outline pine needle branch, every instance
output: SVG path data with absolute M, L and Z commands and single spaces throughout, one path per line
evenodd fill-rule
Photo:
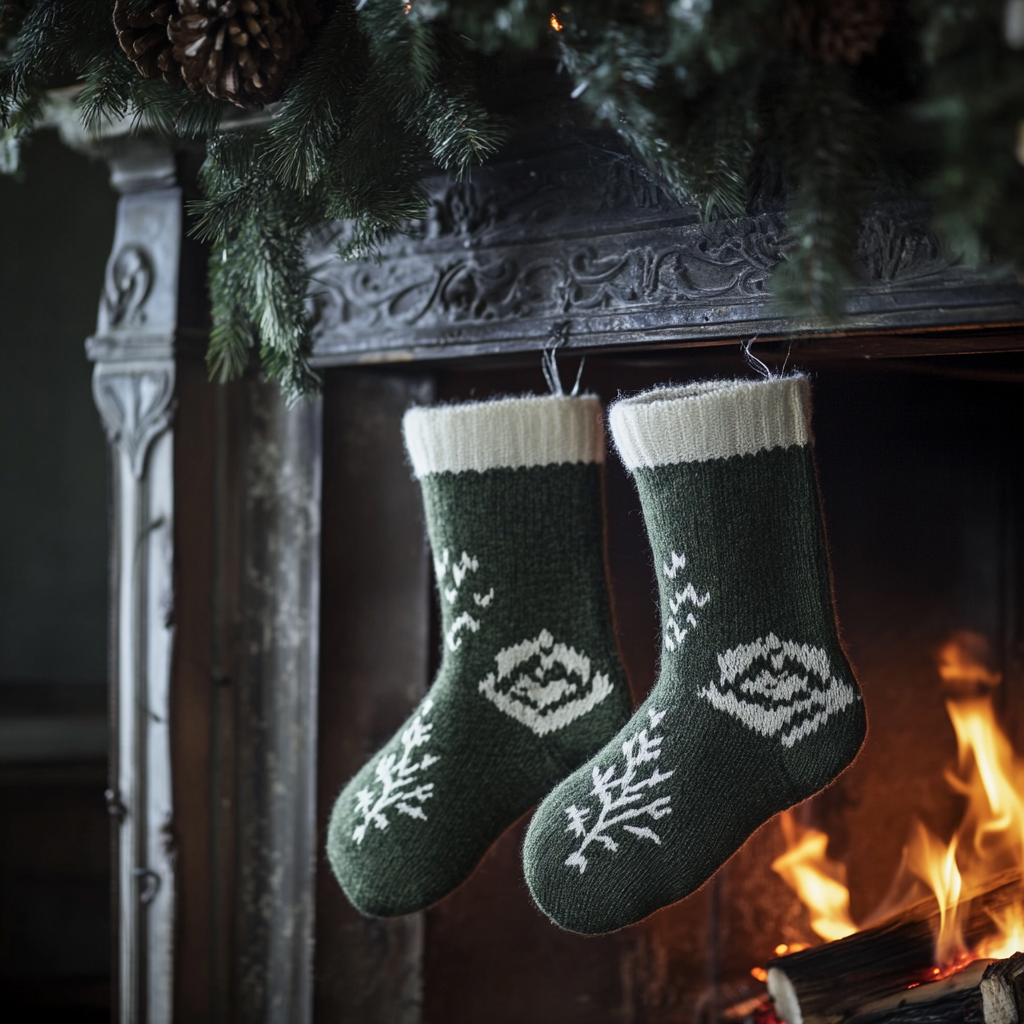
M 773 290 L 783 306 L 797 313 L 809 313 L 835 320 L 845 311 L 846 293 L 859 279 L 855 254 L 870 178 L 879 164 L 872 118 L 853 94 L 848 69 L 804 62 L 787 78 L 778 104 L 774 109 L 773 140 L 791 189 L 788 225 L 795 245 L 773 277 Z
M 300 66 L 293 77 L 281 111 L 269 127 L 268 170 L 282 183 L 304 192 L 314 188 L 326 172 L 326 161 L 348 129 L 352 114 L 353 98 L 367 67 L 366 45 L 360 36 L 354 9 L 348 3 L 341 3 L 336 8 L 321 32 L 316 47 Z
M 336 234 L 342 256 L 378 256 L 387 242 L 427 210 L 424 176 L 436 167 L 458 177 L 497 152 L 504 127 L 481 100 L 475 81 L 481 55 L 521 48 L 559 54 L 575 98 L 597 122 L 617 132 L 680 202 L 695 204 L 703 220 L 741 217 L 759 204 L 758 181 L 771 180 L 788 199 L 793 248 L 772 283 L 775 292 L 793 311 L 835 317 L 859 274 L 855 256 L 864 198 L 904 136 L 912 138 L 918 187 L 935 208 L 935 226 L 974 263 L 991 256 L 1024 265 L 1024 205 L 1020 201 L 1024 156 L 1024 56 L 1006 36 L 1004 0 L 904 0 L 899 44 L 916 55 L 904 97 L 892 102 L 882 55 L 855 68 L 830 64 L 786 28 L 787 0 L 692 0 L 658 3 L 617 0 L 552 5 L 542 0 L 321 0 L 325 23 L 287 78 L 280 107 L 262 131 L 218 135 L 223 103 L 156 79 L 142 79 L 121 51 L 111 20 L 111 0 L 0 0 L 0 166 L 13 167 L 19 139 L 41 121 L 47 88 L 80 79 L 82 120 L 91 130 L 131 115 L 136 129 L 209 141 L 195 232 L 211 244 L 210 285 L 214 322 L 209 353 L 211 375 L 222 380 L 243 372 L 258 349 L 264 370 L 279 380 L 290 398 L 318 385 L 309 364 L 310 326 L 305 305 L 310 276 L 303 255 L 310 232 Z M 129 0 L 139 12 L 152 0 Z
M 138 74 L 116 42 L 105 50 L 98 53 L 87 62 L 82 75 L 85 85 L 78 99 L 78 106 L 84 127 L 90 131 L 99 131 L 105 123 L 114 122 L 125 118 L 131 106 L 133 93 Z

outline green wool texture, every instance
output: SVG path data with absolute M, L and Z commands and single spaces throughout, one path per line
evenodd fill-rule
M 415 912 L 443 898 L 469 876 L 492 843 L 559 781 L 599 749 L 628 719 L 632 702 L 615 643 L 604 564 L 601 471 L 599 462 L 578 461 L 423 473 L 418 465 L 441 608 L 443 656 L 434 684 L 405 724 L 347 785 L 336 802 L 329 827 L 328 854 L 335 873 L 351 903 L 366 915 L 389 916 Z M 492 431 L 488 404 L 475 404 L 470 412 L 487 427 L 479 444 L 502 443 L 503 425 Z M 551 402 L 578 403 L 577 399 L 525 399 L 527 426 L 533 409 L 552 410 Z M 459 423 L 448 440 L 464 444 L 466 423 Z M 406 433 L 415 465 L 418 459 L 407 416 Z
M 537 903 L 554 922 L 571 931 L 601 934 L 633 923 L 695 891 L 767 819 L 826 787 L 852 761 L 864 740 L 866 724 L 861 694 L 837 636 L 826 547 L 808 428 L 809 391 L 805 379 L 790 378 L 757 383 L 729 382 L 663 390 L 618 403 L 612 410 L 612 435 L 637 484 L 657 575 L 662 623 L 662 663 L 658 682 L 631 720 L 602 750 L 554 789 L 536 812 L 525 840 L 526 880 Z

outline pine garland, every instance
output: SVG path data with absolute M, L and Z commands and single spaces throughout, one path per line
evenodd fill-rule
M 791 246 L 772 283 L 776 297 L 794 311 L 837 318 L 858 275 L 854 259 L 863 210 L 872 190 L 896 183 L 930 200 L 935 228 L 950 247 L 975 263 L 994 258 L 1024 269 L 1024 42 L 1011 27 L 1017 16 L 1024 37 L 1024 0 L 594 0 L 565 6 L 537 0 L 321 0 L 319 23 L 310 22 L 311 43 L 295 60 L 266 126 L 232 133 L 219 130 L 227 104 L 160 78 L 143 78 L 122 50 L 112 22 L 113 0 L 0 0 L 0 169 L 14 166 L 17 142 L 41 122 L 47 88 L 79 80 L 82 121 L 94 128 L 131 114 L 138 128 L 208 141 L 194 232 L 209 243 L 213 326 L 208 353 L 211 375 L 224 381 L 245 371 L 254 356 L 292 399 L 315 390 L 319 380 L 308 364 L 311 335 L 305 298 L 310 284 L 304 253 L 311 233 L 333 232 L 342 257 L 367 257 L 425 213 L 424 175 L 434 166 L 459 176 L 494 153 L 503 139 L 501 120 L 485 104 L 475 83 L 480 62 L 519 53 L 556 54 L 575 101 L 619 134 L 679 201 L 696 204 L 705 220 L 756 213 L 767 202 L 788 203 Z M 130 15 L 152 9 L 156 0 L 126 0 Z

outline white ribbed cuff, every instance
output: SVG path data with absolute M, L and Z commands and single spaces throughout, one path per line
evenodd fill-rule
M 662 388 L 616 402 L 609 410 L 609 422 L 614 442 L 627 469 L 727 458 L 773 448 L 807 444 L 809 439 L 810 393 L 807 378 L 797 375 L 784 378 L 756 381 L 710 381 L 677 388 Z
M 416 477 L 445 472 L 483 471 L 495 468 L 514 468 L 563 463 L 602 463 L 605 449 L 601 405 L 596 397 L 530 396 L 447 406 L 411 408 L 403 418 L 404 439 Z

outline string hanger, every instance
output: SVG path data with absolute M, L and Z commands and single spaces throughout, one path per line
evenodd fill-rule
M 740 343 L 740 348 L 745 360 L 749 366 L 767 380 L 782 378 L 785 374 L 791 353 L 793 343 L 791 339 L 787 348 L 786 356 L 781 369 L 778 373 L 774 373 L 764 362 L 753 354 L 752 346 L 759 338 L 758 334 Z
M 767 380 L 771 380 L 774 376 L 772 372 L 766 364 L 753 354 L 752 349 L 754 342 L 758 340 L 759 335 L 756 335 L 746 341 L 740 343 L 740 348 L 745 360 L 749 366 Z
M 542 372 L 551 394 L 557 396 L 565 396 L 557 361 L 557 353 L 559 349 L 568 345 L 571 321 L 559 321 L 551 325 L 549 332 L 549 344 L 545 346 L 542 352 Z M 583 370 L 585 362 L 585 356 L 581 356 L 580 362 L 574 385 L 569 395 L 573 397 L 578 395 Z

